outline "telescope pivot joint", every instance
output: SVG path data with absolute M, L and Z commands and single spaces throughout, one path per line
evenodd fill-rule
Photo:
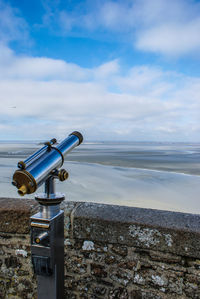
M 52 177 L 55 178 L 59 179 L 59 181 L 65 181 L 67 178 L 68 180 L 69 174 L 65 169 L 56 170 L 58 169 L 54 170 L 52 173 Z

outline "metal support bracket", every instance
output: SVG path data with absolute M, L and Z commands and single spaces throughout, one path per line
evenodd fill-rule
M 46 182 L 45 189 L 45 193 L 36 195 L 35 199 L 40 203 L 40 212 L 30 217 L 31 223 L 31 250 L 33 269 L 37 277 L 38 287 L 38 299 L 64 299 L 64 212 L 60 208 L 60 202 L 64 199 L 64 195 L 59 193 L 54 193 L 54 181 L 52 177 Z
M 37 213 L 31 217 L 31 248 L 32 260 L 34 271 L 37 276 L 38 286 L 38 299 L 64 299 L 64 213 L 65 212 L 61 211 L 57 214 L 49 218 L 45 218 L 41 217 L 41 213 Z

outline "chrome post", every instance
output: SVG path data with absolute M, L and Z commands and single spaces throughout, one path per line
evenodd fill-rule
M 55 177 L 51 176 L 45 181 L 45 193 L 47 197 L 50 197 L 55 194 L 55 187 L 54 178 Z
M 45 193 L 35 195 L 35 198 L 40 204 L 40 211 L 31 217 L 31 252 L 34 271 L 37 277 L 38 299 L 64 299 L 64 212 L 60 208 L 60 203 L 64 198 L 64 194 L 54 193 L 54 178 L 50 177 L 45 183 Z

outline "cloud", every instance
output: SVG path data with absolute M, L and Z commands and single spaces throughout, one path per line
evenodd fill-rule
M 53 23 L 60 27 L 60 33 L 67 35 L 69 34 L 83 36 L 85 35 L 97 38 L 113 38 L 113 33 L 116 40 L 125 40 L 132 44 L 135 49 L 170 56 L 174 56 L 178 57 L 184 55 L 197 53 L 200 49 L 199 33 L 200 31 L 200 3 L 196 1 L 178 0 L 171 1 L 163 0 L 134 0 L 136 1 L 126 0 L 109 1 L 101 0 L 88 0 L 83 3 L 75 4 L 68 9 L 70 3 L 67 2 L 65 7 L 60 8 L 57 4 L 57 8 L 49 13 L 49 5 L 46 11 L 46 17 L 51 14 L 51 18 L 48 18 L 48 26 Z
M 119 72 L 119 65 L 118 60 L 114 60 L 103 64 L 93 70 L 94 75 L 96 79 L 104 79 L 110 76 L 115 75 Z
M 88 77 L 87 68 L 83 71 L 79 66 L 72 63 L 66 63 L 65 61 L 57 59 L 53 59 L 44 57 L 39 57 L 31 58 L 33 57 L 24 56 L 16 57 L 11 49 L 5 46 L 0 46 L 1 58 L 0 56 L 1 69 L 0 78 L 19 79 L 23 79 L 46 80 L 50 80 L 54 78 L 60 79 L 77 80 L 82 80 Z
M 0 0 L 0 43 L 2 44 L 6 44 L 10 42 L 11 41 L 15 41 L 19 40 L 23 42 L 27 41 L 29 38 L 28 29 L 28 25 L 25 20 L 21 17 L 20 12 L 17 8 L 12 7 L 7 3 L 4 1 Z
M 84 68 L 60 59 L 22 55 L 18 56 L 9 47 L 9 42 L 28 39 L 28 25 L 21 17 L 19 11 L 0 0 L 0 93 L 1 110 L 0 115 L 0 130 L 2 138 L 11 139 L 47 139 L 53 136 L 61 138 L 72 130 L 81 130 L 87 139 L 116 140 L 199 140 L 200 132 L 199 118 L 200 102 L 200 78 L 188 77 L 182 74 L 164 71 L 160 68 L 144 65 L 139 65 L 122 72 L 119 60 L 107 61 L 94 68 Z M 181 0 L 167 1 L 162 0 L 110 1 L 86 1 L 83 6 L 75 7 L 70 11 L 66 9 L 59 9 L 59 1 L 54 3 L 54 10 L 47 0 L 46 1 L 46 13 L 43 26 L 49 26 L 54 22 L 56 26 L 60 25 L 65 34 L 71 33 L 78 34 L 85 31 L 98 37 L 98 32 L 107 32 L 120 38 L 124 37 L 138 49 L 168 55 L 184 55 L 198 50 L 200 46 L 197 36 L 199 29 L 199 6 L 197 2 Z
M 142 11 L 141 15 L 140 28 L 138 26 L 138 31 L 136 34 L 136 47 L 140 50 L 148 51 L 156 53 L 159 53 L 170 56 L 178 56 L 199 51 L 200 47 L 199 37 L 200 27 L 200 7 L 199 3 L 192 1 L 176 0 L 172 2 L 161 0 L 153 0 L 147 3 L 147 1 L 143 0 L 138 7 Z M 147 6 L 146 9 L 143 9 L 144 5 Z
M 19 139 L 44 139 L 53 137 L 62 138 L 72 130 L 81 130 L 87 139 L 133 140 L 199 140 L 200 132 L 199 120 L 200 100 L 200 78 L 193 78 L 171 72 L 166 72 L 161 69 L 148 66 L 136 66 L 130 69 L 125 73 L 121 71 L 120 62 L 116 60 L 105 63 L 96 68 L 82 68 L 75 64 L 68 63 L 62 60 L 50 59 L 43 57 L 18 56 L 8 48 L 4 47 L 2 51 L 4 55 L 0 61 L 0 74 L 4 74 L 0 79 L 0 98 L 1 106 L 0 117 L 1 121 L 0 132 L 7 140 L 12 138 Z

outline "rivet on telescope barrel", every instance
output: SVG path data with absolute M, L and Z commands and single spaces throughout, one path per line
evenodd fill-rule
M 39 186 L 47 180 L 51 176 L 53 171 L 61 167 L 64 162 L 65 156 L 75 147 L 82 143 L 83 137 L 81 133 L 74 131 L 66 138 L 61 142 L 55 146 L 49 143 L 49 145 L 39 150 L 31 156 L 24 161 L 29 162 L 23 164 L 21 161 L 18 167 L 13 176 L 13 185 L 17 187 L 19 195 L 23 196 L 26 194 L 30 194 L 35 192 Z M 21 165 L 25 165 L 25 168 L 22 168 Z

